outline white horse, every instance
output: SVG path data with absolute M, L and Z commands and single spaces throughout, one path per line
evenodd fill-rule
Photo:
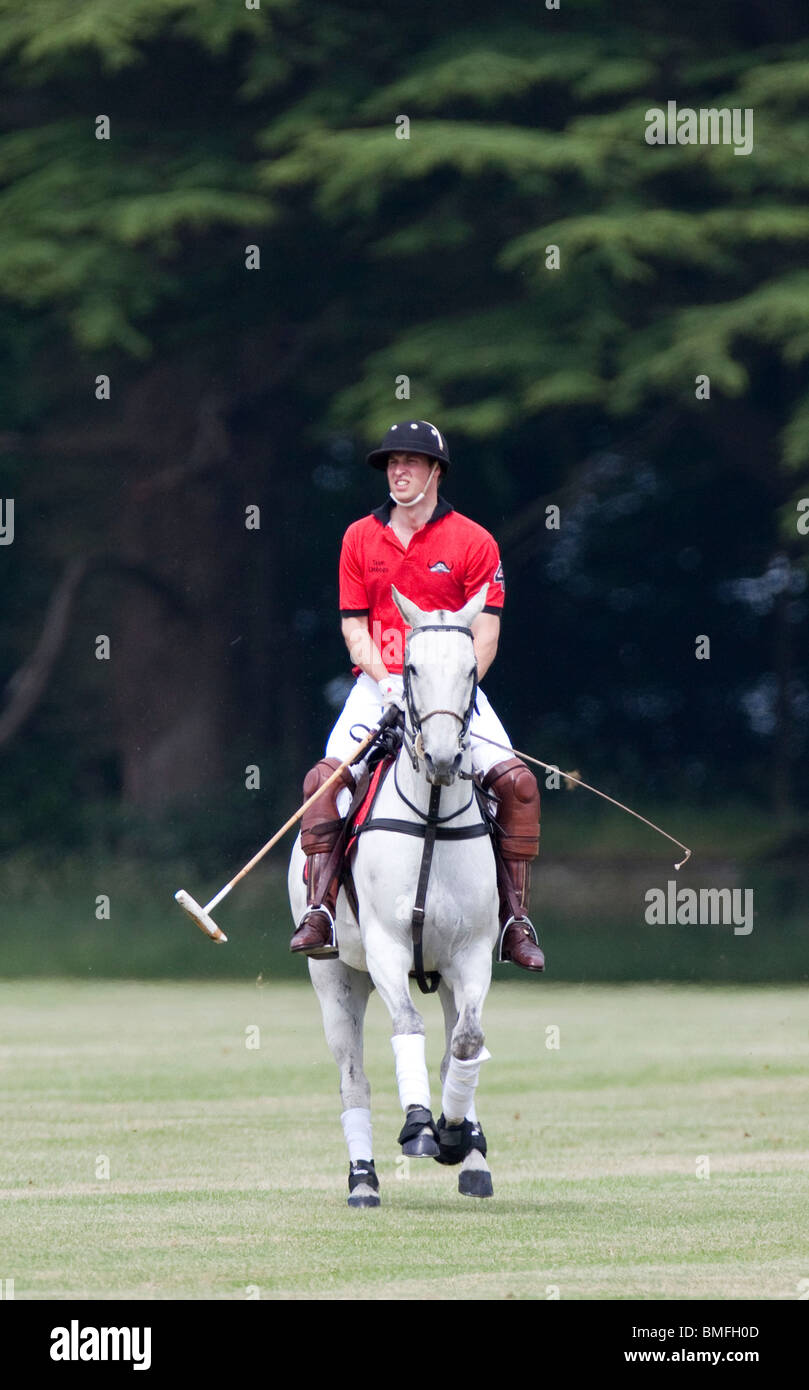
M 360 834 L 353 869 L 359 911 L 357 920 L 342 889 L 338 898 L 336 920 L 339 959 L 309 961 L 310 974 L 320 1002 L 327 1041 L 339 1069 L 343 1127 L 349 1150 L 349 1206 L 379 1206 L 378 1182 L 373 1163 L 369 1084 L 363 1069 L 363 1024 L 368 998 L 375 985 L 391 1016 L 397 1082 L 405 1123 L 398 1139 L 406 1156 L 431 1156 L 445 1163 L 461 1163 L 459 1190 L 468 1195 L 492 1195 L 485 1140 L 476 1117 L 475 1098 L 481 1063 L 487 1058 L 480 1014 L 490 985 L 492 953 L 498 934 L 498 898 L 494 853 L 473 789 L 468 728 L 476 692 L 476 663 L 470 626 L 485 605 L 486 586 L 458 612 L 424 612 L 393 589 L 393 596 L 406 624 L 412 628 L 405 651 L 405 730 L 403 746 L 375 801 L 372 821 L 395 820 L 417 831 L 372 828 Z M 439 823 L 429 875 L 423 921 L 423 970 L 440 974 L 439 993 L 446 1023 L 446 1052 L 441 1066 L 442 1114 L 437 1126 L 433 1120 L 422 1017 L 412 1002 L 408 976 L 415 966 L 412 921 L 425 845 L 424 832 L 431 802 Z M 288 889 L 293 919 L 297 924 L 305 911 L 304 858 L 299 838 L 292 851 Z

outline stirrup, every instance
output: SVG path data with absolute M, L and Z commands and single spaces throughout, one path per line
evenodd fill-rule
M 321 904 L 309 904 L 295 932 L 299 931 L 306 924 L 306 920 L 310 913 L 317 912 L 323 913 L 328 919 L 330 930 L 330 937 L 329 941 L 299 952 L 311 959 L 333 959 L 339 957 L 339 950 L 336 937 L 336 928 L 334 916 L 327 905 Z
M 525 914 L 519 917 L 512 914 L 507 920 L 501 929 L 497 951 L 497 963 L 511 963 L 508 959 L 504 960 L 502 950 L 505 934 L 509 927 L 517 923 L 522 924 L 529 928 L 534 940 L 534 944 L 541 950 L 541 946 L 539 942 L 536 930 L 530 918 Z

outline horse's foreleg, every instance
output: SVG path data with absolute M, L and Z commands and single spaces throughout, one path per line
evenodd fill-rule
M 440 1069 L 440 1079 L 443 1085 L 448 1069 L 451 1053 L 452 1034 L 458 1019 L 458 1015 L 453 993 L 442 977 L 440 982 L 438 991 L 444 1017 L 446 1046 Z
M 425 1056 L 424 1021 L 412 1003 L 408 982 L 410 963 L 409 951 L 382 934 L 375 933 L 366 927 L 365 949 L 368 967 L 380 996 L 389 1012 L 392 1023 L 392 1043 L 395 1057 L 398 1088 L 403 1111 L 413 1106 L 430 1108 L 430 1089 Z
M 345 1110 L 359 1109 L 370 1110 L 370 1087 L 363 1068 L 363 1027 L 368 998 L 373 987 L 369 976 L 348 966 L 340 960 L 309 960 L 310 973 L 320 1004 L 327 1043 L 339 1070 L 341 1099 Z M 371 1157 L 369 1152 L 355 1157 Z
M 442 1104 L 444 1116 L 449 1123 L 456 1124 L 467 1118 L 474 1118 L 474 1101 L 481 1065 L 490 1055 L 484 1045 L 485 1040 L 481 1024 L 482 1007 L 488 990 L 490 978 L 490 965 L 488 957 L 481 972 L 470 971 L 458 972 L 452 982 L 456 1020 L 449 1039 L 447 1066 L 442 1076 L 443 1085 Z M 449 1026 L 449 1001 L 444 1004 L 445 1018 Z
M 344 1107 L 341 1120 L 350 1158 L 349 1189 L 349 1205 L 357 1207 L 379 1206 L 378 1183 L 374 1166 L 369 1084 L 363 1068 L 363 1023 L 368 999 L 373 986 L 369 976 L 335 960 L 309 960 L 310 974 L 319 999 L 327 1042 L 339 1070 L 341 1099 Z
M 493 1195 L 491 1176 L 486 1159 L 486 1141 L 477 1118 L 475 1096 L 482 1062 L 489 1058 L 481 1025 L 481 1010 L 488 989 L 489 971 L 485 970 L 481 979 L 473 983 L 456 980 L 454 992 L 442 986 L 442 1002 L 447 1030 L 447 1051 L 442 1068 L 442 1115 L 439 1125 L 441 1161 L 451 1163 L 460 1161 L 459 1190 L 462 1194 L 486 1197 Z
M 399 1139 L 404 1155 L 437 1157 L 439 1151 L 431 1108 L 429 1077 L 426 1064 L 424 1026 L 423 1019 L 413 1005 L 408 984 L 408 974 L 411 958 L 409 949 L 392 942 L 382 933 L 378 934 L 366 927 L 365 942 L 366 959 L 377 989 L 391 1016 L 393 1030 L 392 1041 L 400 1102 L 406 1117 Z

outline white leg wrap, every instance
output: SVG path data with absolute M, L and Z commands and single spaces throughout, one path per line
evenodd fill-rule
M 489 1059 L 491 1055 L 484 1046 L 476 1058 L 468 1060 L 460 1060 L 451 1055 L 442 1093 L 442 1108 L 444 1116 L 448 1123 L 460 1123 L 474 1105 L 474 1097 L 478 1082 L 481 1062 Z
M 425 1039 L 423 1034 L 394 1035 L 391 1039 L 395 1057 L 396 1074 L 401 1106 L 404 1111 L 411 1104 L 430 1109 L 430 1089 L 425 1057 Z
M 341 1115 L 341 1121 L 349 1153 L 350 1162 L 366 1161 L 373 1158 L 372 1132 L 371 1115 L 370 1109 L 358 1107 L 345 1110 Z

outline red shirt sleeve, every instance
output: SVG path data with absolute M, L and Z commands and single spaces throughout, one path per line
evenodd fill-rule
M 483 611 L 499 614 L 504 606 L 505 596 L 505 584 L 502 565 L 497 544 L 492 536 L 484 532 L 481 542 L 470 545 L 464 581 L 465 587 L 465 602 L 474 596 L 488 580 L 489 587 Z
M 341 552 L 339 568 L 339 608 L 342 617 L 367 615 L 371 609 L 363 577 L 361 564 L 357 549 L 355 528 L 351 526 L 344 536 Z

